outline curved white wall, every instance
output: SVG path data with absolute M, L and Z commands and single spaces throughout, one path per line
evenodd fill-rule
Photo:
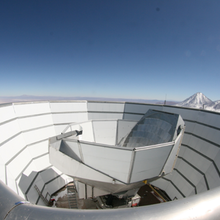
M 76 122 L 80 122 L 95 119 L 125 119 L 138 121 L 149 108 L 180 114 L 183 118 L 186 124 L 186 128 L 185 133 L 177 162 L 173 172 L 159 180 L 155 181 L 154 184 L 165 190 L 172 199 L 186 197 L 195 194 L 220 186 L 220 153 L 219 149 L 220 145 L 220 114 L 218 113 L 201 110 L 167 106 L 145 104 L 129 103 L 78 101 L 43 102 L 20 103 L 0 105 L 0 179 L 18 194 L 29 199 L 35 190 L 31 191 L 30 184 L 37 183 L 41 191 L 52 193 L 55 191 L 54 185 L 62 186 L 69 179 L 49 163 L 48 154 L 48 138 L 60 134 L 69 123 Z M 27 181 L 26 189 L 27 195 L 24 195 L 18 185 L 21 177 L 26 175 L 30 177 Z M 46 175 L 51 169 L 55 171 L 52 175 Z M 39 199 L 33 203 L 43 204 Z

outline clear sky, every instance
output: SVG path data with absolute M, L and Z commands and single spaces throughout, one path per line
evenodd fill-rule
M 22 95 L 69 96 L 84 96 L 116 98 L 165 99 L 181 101 L 197 92 L 201 92 L 214 101 L 220 99 L 220 0 L 214 0 L 70 0 L 0 0 L 0 96 Z

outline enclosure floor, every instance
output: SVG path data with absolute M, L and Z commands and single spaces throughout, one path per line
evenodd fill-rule
M 139 189 L 138 194 L 140 195 L 141 199 L 139 205 L 139 206 L 143 206 L 155 204 L 159 203 L 164 202 L 152 189 L 148 184 L 146 184 Z M 54 195 L 53 196 L 52 198 L 55 198 L 56 201 L 55 202 L 53 206 L 53 207 L 62 208 L 69 208 L 69 202 L 67 194 L 67 188 L 66 186 L 63 188 Z M 92 199 L 79 199 L 78 202 L 78 208 L 81 209 L 97 209 L 96 205 L 93 201 Z

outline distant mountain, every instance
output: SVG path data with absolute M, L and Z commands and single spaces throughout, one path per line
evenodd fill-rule
M 177 104 L 174 106 L 179 106 L 192 108 L 196 108 L 203 109 L 211 111 L 216 111 L 220 112 L 220 100 L 216 101 L 213 101 L 205 96 L 205 95 L 199 92 L 195 94 L 184 100 L 184 101 Z
M 97 101 L 101 101 L 132 102 L 144 103 L 153 104 L 170 105 L 186 107 L 190 108 L 194 108 L 205 109 L 211 111 L 215 111 L 220 112 L 220 100 L 214 102 L 203 94 L 199 92 L 182 101 L 178 103 L 174 101 L 169 101 L 169 100 L 165 102 L 161 100 L 154 100 L 136 99 L 116 98 L 94 97 L 72 97 L 50 96 L 34 96 L 30 95 L 12 96 L 0 96 L 0 104 L 7 103 L 21 102 L 40 101 L 44 101 L 61 100 L 65 101 L 72 100 L 86 100 Z
M 117 98 L 93 97 L 71 97 L 53 96 L 38 96 L 26 95 L 23 95 L 19 96 L 0 96 L 0 103 L 9 103 L 14 102 L 33 101 L 46 101 L 51 100 L 49 101 L 56 100 L 82 100 L 101 101 L 113 101 L 121 102 L 119 101 L 126 102 L 133 102 L 148 103 L 155 104 L 160 102 L 164 102 L 161 100 L 154 100 L 136 99 Z
M 176 105 L 176 106 L 189 107 L 194 108 L 198 108 L 203 109 L 206 105 L 210 105 L 211 106 L 215 104 L 213 101 L 208 98 L 203 94 L 199 92 L 195 94 L 184 100 L 184 101 L 177 104 Z
M 216 111 L 220 112 L 220 100 L 216 101 L 215 101 L 213 105 L 209 104 L 211 105 L 207 105 L 205 109 L 208 110 L 212 111 Z

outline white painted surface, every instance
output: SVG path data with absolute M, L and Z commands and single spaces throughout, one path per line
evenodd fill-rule
M 74 112 L 82 112 L 87 111 L 87 102 L 85 101 L 78 101 L 70 102 L 66 101 L 68 102 L 64 102 L 60 101 L 62 102 L 50 102 L 50 104 L 51 112 L 53 113 L 57 112 L 57 113 Z
M 55 132 L 53 126 L 48 126 L 50 127 L 43 127 L 38 129 L 26 131 L 27 132 L 23 132 L 23 135 L 27 145 L 30 144 L 47 139 L 50 137 L 55 136 Z
M 79 139 L 82 140 L 92 142 L 96 141 L 95 140 L 93 129 L 93 124 L 90 120 L 89 122 L 83 123 L 79 125 L 82 127 L 82 135 L 79 136 Z
M 17 117 L 24 117 L 33 115 L 49 113 L 51 112 L 51 110 L 48 102 L 41 102 L 43 103 L 37 102 L 33 102 L 35 103 L 24 103 L 18 104 L 20 103 L 13 104 L 14 110 Z
M 21 132 L 18 124 L 16 120 L 12 120 L 12 121 L 7 122 L 9 123 L 4 123 L 4 124 L 0 126 L 0 145 L 1 145 L 4 143 L 2 142 L 9 141 L 7 140 L 14 136 L 19 134 Z
M 0 106 L 0 123 L 7 122 L 9 120 L 11 120 L 15 118 L 16 116 L 12 105 L 8 105 L 10 106 Z
M 145 114 L 152 106 L 149 105 L 139 104 L 126 103 L 125 105 L 124 112 L 127 113 L 140 113 Z
M 89 112 L 88 115 L 88 120 L 92 120 L 95 119 L 93 120 L 103 119 L 101 120 L 110 119 L 122 119 L 123 117 L 123 113 L 106 113 L 102 112 L 98 113 L 93 113 Z
M 96 143 L 101 143 L 111 145 L 115 145 L 116 139 L 116 133 L 117 125 L 117 121 L 109 121 L 105 120 L 107 121 L 95 121 L 91 122 L 93 123 L 94 134 Z
M 94 145 L 86 144 L 81 143 L 82 151 L 85 163 L 93 168 L 105 173 L 111 176 L 116 179 L 120 180 L 124 182 L 127 182 L 132 152 L 133 151 L 129 151 L 111 148 L 105 147 L 98 147 Z
M 71 150 L 78 156 L 78 159 L 79 157 L 82 161 L 83 159 L 83 157 L 82 159 L 80 153 L 79 148 L 79 144 L 76 142 L 66 141 L 66 142 Z
M 215 113 L 206 112 L 190 109 L 184 109 L 176 107 L 164 106 L 159 106 L 129 103 L 124 104 L 122 103 L 90 103 L 88 108 L 90 112 L 87 114 L 87 102 L 41 102 L 34 103 L 19 103 L 6 106 L 0 106 L 0 179 L 7 183 L 17 193 L 15 177 L 19 179 L 19 174 L 23 172 L 28 175 L 33 170 L 39 171 L 51 165 L 48 159 L 48 155 L 37 158 L 49 150 L 47 142 L 37 143 L 37 142 L 59 134 L 63 129 L 67 123 L 85 121 L 89 119 L 130 119 L 135 121 L 139 120 L 142 116 L 135 113 L 140 113 L 144 114 L 149 108 L 154 108 L 166 111 L 180 114 L 184 118 L 193 122 L 186 122 L 186 132 L 191 132 L 204 138 L 212 142 L 204 141 L 192 135 L 185 134 L 182 142 L 204 155 L 215 161 L 218 168 L 220 168 L 219 151 L 219 147 L 211 143 L 213 142 L 219 145 L 220 141 L 219 130 L 214 129 L 194 122 L 196 121 L 220 128 L 220 115 Z M 182 157 L 206 175 L 211 188 L 220 185 L 218 173 L 214 167 L 212 162 L 203 156 L 188 148 L 181 146 L 180 155 Z M 172 182 L 164 180 L 158 180 L 162 189 L 164 188 L 171 198 L 183 198 L 178 191 L 173 185 L 174 184 L 179 187 L 188 195 L 193 195 L 191 187 L 184 188 L 181 184 L 177 172 L 173 171 L 172 175 L 167 176 Z M 204 179 L 199 172 L 188 165 L 180 165 L 184 163 L 183 161 L 175 166 L 177 169 L 196 186 L 198 193 L 207 190 Z M 7 182 L 5 179 L 5 165 L 10 159 L 11 161 L 7 166 L 6 170 Z M 81 171 L 85 169 L 89 176 L 90 172 L 86 168 L 81 168 Z M 21 151 L 15 158 L 13 157 Z M 97 177 L 100 178 L 96 172 Z
M 22 131 L 24 131 L 36 128 L 40 128 L 44 126 L 53 125 L 53 121 L 51 115 L 52 114 L 45 114 L 47 115 L 42 115 L 29 117 L 21 118 L 17 119 L 19 126 Z
M 130 121 L 118 120 L 117 131 L 117 139 L 116 144 L 118 144 L 122 139 L 123 138 L 129 134 L 132 129 L 136 124 L 138 122 L 134 121 Z
M 4 161 L 4 164 L 8 163 L 10 159 L 20 152 L 21 150 L 25 148 L 25 142 L 22 134 L 20 134 L 11 139 L 5 143 L 5 144 L 0 147 L 0 155 L 2 155 L 2 161 Z
M 124 103 L 105 102 L 92 102 L 88 101 L 87 105 L 88 111 L 107 112 L 123 112 L 124 110 Z
M 170 152 L 172 145 L 169 145 L 169 146 L 157 148 L 149 149 L 138 151 L 136 152 L 134 165 L 131 178 L 131 182 L 135 182 L 140 181 L 151 178 L 156 177 L 160 174 L 167 158 Z
M 95 180 L 103 182 L 107 182 L 111 183 L 112 182 L 112 178 L 111 178 L 84 165 L 74 160 L 58 151 L 53 148 L 50 148 L 51 155 L 50 160 L 57 168 L 67 175 L 74 177 L 84 178 L 86 176 L 87 179 L 92 180 L 96 179 Z M 56 158 L 55 160 L 53 159 Z
M 182 130 L 179 136 L 176 138 L 174 146 L 171 149 L 171 151 L 168 157 L 165 165 L 163 169 L 163 172 L 166 174 L 170 173 L 174 167 L 175 166 L 175 162 L 178 154 L 178 152 L 180 148 L 181 141 L 183 134 L 183 130 Z
M 53 113 L 52 116 L 53 121 L 55 125 L 58 124 L 65 124 L 67 125 L 74 122 L 81 122 L 86 121 L 88 120 L 87 113 L 78 113 L 80 112 L 74 113 L 67 113 L 63 112 L 65 113 Z

